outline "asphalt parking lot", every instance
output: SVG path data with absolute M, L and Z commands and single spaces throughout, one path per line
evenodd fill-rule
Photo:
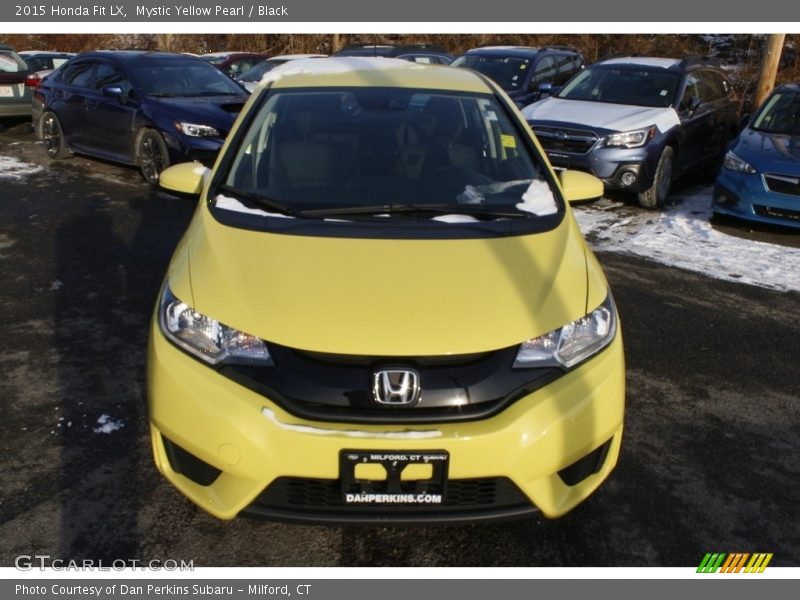
M 11 566 L 20 554 L 45 554 L 65 559 L 193 560 L 196 566 L 694 566 L 706 552 L 774 552 L 772 566 L 800 566 L 800 368 L 800 294 L 718 279 L 615 252 L 599 252 L 620 310 L 628 363 L 628 400 L 622 452 L 617 470 L 593 497 L 561 520 L 532 519 L 502 524 L 436 527 L 308 527 L 242 519 L 221 523 L 188 502 L 157 473 L 150 454 L 144 371 L 147 325 L 167 262 L 194 209 L 194 202 L 149 189 L 135 170 L 80 157 L 51 162 L 23 122 L 0 132 L 0 340 L 0 396 L 5 415 L 0 424 L 3 486 L 0 495 L 0 566 Z M 723 225 L 731 235 L 794 248 L 800 235 Z

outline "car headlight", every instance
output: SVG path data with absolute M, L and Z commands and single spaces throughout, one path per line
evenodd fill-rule
M 520 345 L 513 368 L 527 368 L 551 366 L 557 366 L 568 369 L 605 348 L 614 338 L 617 326 L 616 319 L 616 311 L 612 296 L 609 294 L 605 301 L 590 313 L 557 329 L 536 338 L 525 341 Z
M 733 171 L 749 174 L 755 174 L 757 171 L 752 165 L 741 158 L 732 151 L 728 151 L 725 156 L 723 162 L 723 168 Z
M 190 137 L 221 137 L 220 131 L 214 127 L 202 124 L 197 124 L 185 122 L 177 122 L 175 125 L 177 130 Z
M 273 364 L 268 348 L 263 340 L 228 326 L 195 310 L 174 296 L 166 284 L 163 289 L 159 305 L 159 321 L 161 330 L 165 336 L 182 349 L 210 365 L 229 364 L 239 364 L 268 366 Z
M 655 125 L 647 128 L 638 130 L 608 135 L 603 142 L 603 147 L 632 148 L 641 147 L 651 141 L 655 135 L 656 129 Z

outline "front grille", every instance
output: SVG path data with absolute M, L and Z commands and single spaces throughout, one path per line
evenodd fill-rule
M 599 138 L 595 133 L 587 130 L 569 129 L 555 127 L 537 126 L 531 125 L 535 133 L 541 144 L 546 151 L 565 152 L 577 154 L 587 154 L 593 147 Z
M 341 496 L 341 485 L 340 480 L 281 477 L 273 481 L 243 513 L 248 515 L 300 521 L 343 521 L 350 522 L 456 520 L 460 517 L 474 519 L 487 519 L 521 515 L 536 511 L 535 507 L 510 479 L 503 477 L 467 479 L 455 479 L 447 481 L 445 502 L 439 505 L 426 504 L 410 505 L 365 505 L 351 506 L 344 503 Z
M 800 177 L 796 176 L 773 174 L 765 174 L 763 177 L 767 189 L 773 192 L 789 195 L 800 196 Z
M 800 210 L 793 210 L 761 205 L 753 205 L 754 210 L 758 215 L 784 219 L 794 221 L 800 221 Z
M 433 423 L 483 419 L 498 413 L 514 402 L 553 381 L 564 373 L 557 368 L 516 369 L 512 367 L 517 351 L 516 347 L 486 353 L 443 357 L 396 357 L 356 356 L 316 353 L 270 344 L 270 350 L 275 366 L 261 367 L 230 365 L 219 369 L 221 374 L 266 397 L 297 417 L 317 421 L 359 423 Z M 418 402 L 407 406 L 377 403 L 373 397 L 374 375 L 379 369 L 410 368 L 418 373 L 421 392 Z

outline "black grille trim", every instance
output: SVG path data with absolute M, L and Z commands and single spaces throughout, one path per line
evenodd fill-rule
M 448 523 L 464 521 L 486 521 L 519 518 L 539 511 L 510 479 L 504 477 L 448 480 L 446 502 L 440 505 L 386 506 L 346 506 L 341 499 L 341 485 L 339 480 L 286 477 L 280 477 L 273 481 L 241 514 L 245 516 L 295 522 L 314 523 Z
M 595 145 L 599 138 L 594 132 L 585 130 L 543 126 L 531 126 L 545 151 L 566 152 L 576 154 L 587 154 Z
M 769 191 L 786 195 L 800 196 L 800 177 L 787 175 L 773 174 L 764 174 L 763 178 L 765 185 Z
M 273 401 L 294 416 L 308 420 L 340 423 L 413 424 L 452 422 L 484 419 L 495 415 L 519 399 L 547 385 L 563 375 L 565 371 L 556 367 L 533 369 L 512 369 L 517 349 L 513 347 L 489 353 L 442 359 L 423 357 L 359 357 L 315 354 L 271 344 L 270 351 L 275 363 L 275 367 L 259 367 L 232 365 L 221 367 L 219 373 Z M 421 400 L 414 406 L 388 406 L 375 404 L 371 394 L 371 378 L 374 370 L 391 366 L 409 367 L 419 372 L 422 388 Z
M 762 216 L 785 219 L 792 221 L 800 221 L 800 210 L 793 210 L 761 205 L 753 205 L 753 208 L 756 213 Z

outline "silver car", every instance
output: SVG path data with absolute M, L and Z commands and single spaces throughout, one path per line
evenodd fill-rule
M 0 44 L 0 117 L 15 117 L 31 115 L 32 86 L 38 81 L 38 77 L 30 71 L 26 64 L 9 46 Z

